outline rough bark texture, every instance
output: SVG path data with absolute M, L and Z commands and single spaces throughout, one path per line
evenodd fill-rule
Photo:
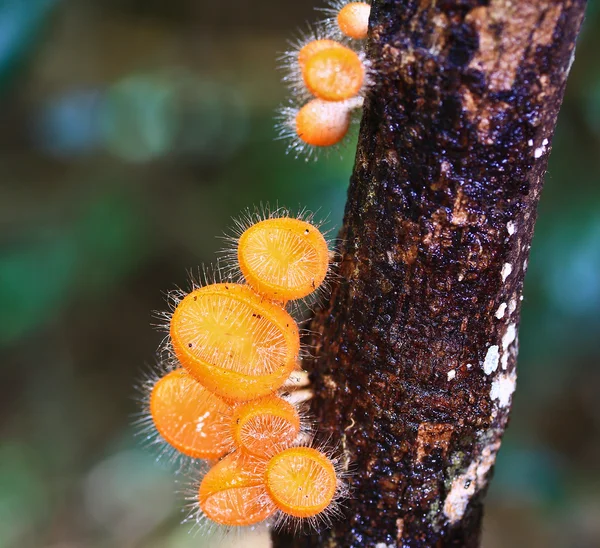
M 508 416 L 516 379 L 517 331 L 524 274 L 553 133 L 585 7 L 585 0 L 374 0 L 369 55 L 374 64 L 374 88 L 367 99 L 342 232 L 340 279 L 335 283 L 329 301 L 314 319 L 313 410 L 322 432 L 340 442 L 352 492 L 344 503 L 346 518 L 318 536 L 274 538 L 276 546 L 386 547 L 479 546 L 484 495 Z

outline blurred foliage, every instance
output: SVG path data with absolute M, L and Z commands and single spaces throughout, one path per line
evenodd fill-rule
M 163 291 L 188 284 L 188 272 L 214 260 L 220 236 L 242 210 L 264 203 L 317 210 L 335 234 L 342 217 L 354 146 L 309 163 L 287 155 L 273 128 L 274 111 L 285 95 L 274 65 L 296 27 L 312 17 L 313 2 L 249 4 L 241 0 L 218 4 L 194 1 L 0 0 L 0 172 L 0 361 L 1 367 L 0 548 L 139 546 L 162 547 L 215 546 L 216 539 L 187 536 L 171 471 L 154 463 L 154 454 L 134 439 L 131 416 L 138 408 L 132 388 L 144 363 L 150 363 L 162 336 L 151 328 L 153 310 L 165 309 Z M 527 275 L 520 340 L 519 383 L 511 425 L 500 453 L 486 516 L 484 547 L 600 546 L 600 414 L 596 396 L 600 385 L 600 69 L 600 0 L 591 1 L 556 135 Z
M 44 23 L 59 0 L 30 0 L 26 2 L 22 0 L 1 0 L 0 5 L 0 94 L 4 87 L 5 83 L 9 83 L 14 71 L 22 64 L 38 43 Z

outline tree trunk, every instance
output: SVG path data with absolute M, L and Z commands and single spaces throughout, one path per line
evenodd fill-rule
M 374 0 L 368 53 L 373 65 L 373 87 L 367 99 L 341 236 L 339 278 L 334 283 L 329 302 L 317 313 L 311 326 L 316 357 L 312 363 L 313 411 L 322 434 L 339 441 L 352 495 L 343 502 L 345 519 L 336 521 L 331 529 L 306 537 L 275 536 L 278 547 L 434 547 L 474 547 L 479 546 L 484 496 L 508 417 L 516 379 L 517 334 L 524 274 L 553 133 L 585 8 L 585 0 Z

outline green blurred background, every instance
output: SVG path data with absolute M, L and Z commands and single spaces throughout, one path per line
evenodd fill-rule
M 145 363 L 150 365 L 163 335 L 152 328 L 152 311 L 165 309 L 164 291 L 187 284 L 188 270 L 214 260 L 220 236 L 242 209 L 264 202 L 318 209 L 334 229 L 340 224 L 353 157 L 353 142 L 344 153 L 307 163 L 285 154 L 285 145 L 274 140 L 273 111 L 286 98 L 275 59 L 298 28 L 315 19 L 314 0 L 285 3 L 275 0 L 211 2 L 195 0 L 0 0 L 0 548 L 157 547 L 189 548 L 214 545 L 210 539 L 189 536 L 174 489 L 174 475 L 134 438 L 131 416 L 137 411 L 133 387 Z M 520 337 L 519 384 L 510 427 L 498 459 L 485 522 L 484 547 L 599 547 L 600 538 L 600 268 L 600 0 L 592 0 L 560 117 L 527 276 Z

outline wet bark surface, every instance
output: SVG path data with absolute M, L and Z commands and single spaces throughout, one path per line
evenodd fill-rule
M 329 298 L 312 322 L 315 359 L 309 364 L 314 394 L 311 407 L 323 436 L 338 440 L 352 493 L 343 503 L 345 519 L 336 521 L 333 528 L 312 536 L 275 536 L 275 547 L 337 546 L 478 547 L 484 497 L 507 421 L 516 381 L 517 336 L 523 280 L 552 138 L 585 7 L 586 0 L 374 0 L 368 54 L 373 63 L 374 85 L 366 102 L 354 172 L 352 176 L 341 237 L 339 273 Z

